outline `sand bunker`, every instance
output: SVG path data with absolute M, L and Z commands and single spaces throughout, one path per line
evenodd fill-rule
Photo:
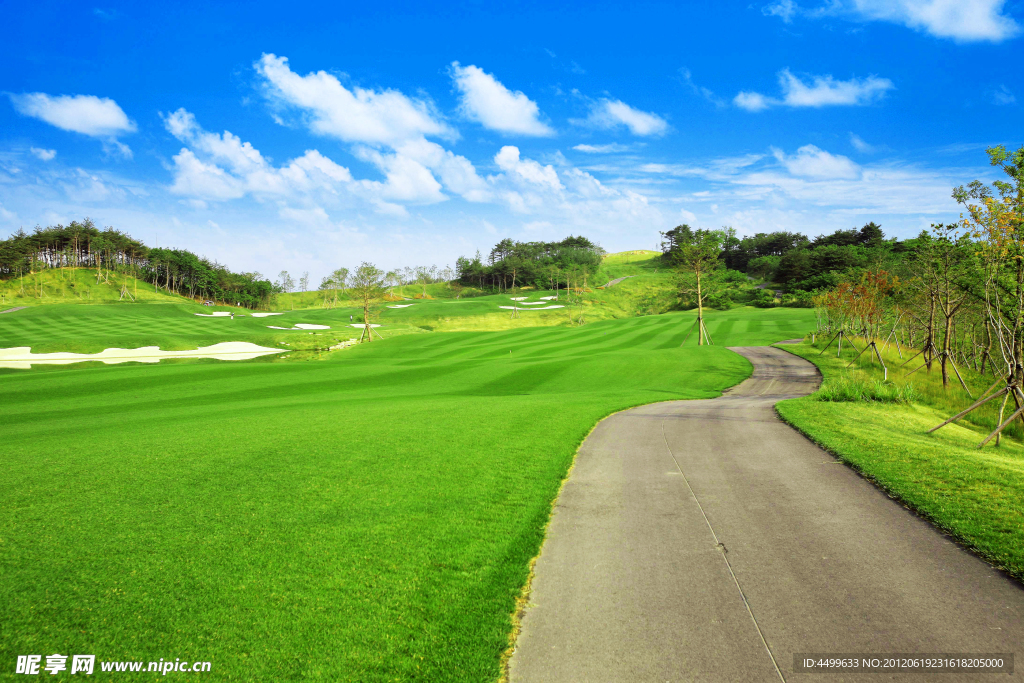
M 280 315 L 284 314 L 281 312 L 261 312 L 257 313 L 251 313 L 252 317 L 257 318 L 272 316 Z
M 229 317 L 233 314 L 230 312 L 214 312 L 209 314 L 196 313 L 195 316 L 206 317 Z
M 552 300 L 557 300 L 557 296 L 547 296 L 545 297 L 540 297 L 541 300 L 549 301 Z
M 549 305 L 539 308 L 523 308 L 515 306 L 499 306 L 500 309 L 515 310 L 523 311 L 532 310 L 544 310 L 564 308 L 564 305 Z
M 403 308 L 411 306 L 415 304 L 402 304 L 400 305 L 394 305 L 386 306 L 389 308 Z
M 300 323 L 290 327 L 266 326 L 271 329 L 288 330 L 317 330 L 330 329 L 330 326 L 311 324 L 304 324 Z
M 518 305 L 529 306 L 544 305 L 545 302 L 541 301 L 537 301 L 539 302 L 523 302 Z
M 514 301 L 524 301 L 529 297 L 511 297 L 511 300 Z
M 165 358 L 210 358 L 222 360 L 246 360 L 269 354 L 284 353 L 286 350 L 263 347 L 247 342 L 223 342 L 206 347 L 201 347 L 195 350 L 175 351 L 162 351 L 158 346 L 153 346 L 131 349 L 109 348 L 97 354 L 81 354 L 64 352 L 36 354 L 31 353 L 31 347 L 17 347 L 0 350 L 0 368 L 23 369 L 30 369 L 32 365 L 58 365 L 89 361 L 100 361 L 106 364 L 115 364 L 127 362 L 156 363 Z

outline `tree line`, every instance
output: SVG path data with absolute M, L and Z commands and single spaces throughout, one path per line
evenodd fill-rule
M 471 258 L 463 256 L 456 260 L 455 276 L 461 284 L 487 290 L 506 291 L 518 286 L 532 286 L 542 289 L 558 289 L 564 283 L 585 277 L 586 273 L 592 274 L 598 269 L 605 251 L 597 244 L 582 236 L 570 236 L 558 242 L 521 242 L 506 238 L 497 243 L 485 259 L 479 251 Z
M 35 228 L 30 234 L 21 229 L 6 240 L 0 240 L 0 279 L 11 280 L 48 269 L 68 269 L 87 268 L 96 270 L 97 280 L 109 282 L 111 278 L 136 278 L 151 283 L 158 289 L 195 299 L 211 300 L 255 309 L 269 306 L 274 296 L 281 289 L 257 272 L 236 273 L 221 264 L 183 249 L 153 248 L 123 232 L 109 227 L 100 230 L 89 218 L 69 224 Z

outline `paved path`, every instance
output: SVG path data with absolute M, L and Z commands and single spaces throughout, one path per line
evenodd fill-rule
M 1015 653 L 1024 660 L 1024 589 L 956 545 L 776 418 L 774 402 L 811 392 L 819 382 L 814 366 L 777 348 L 733 348 L 754 363 L 754 376 L 716 400 L 665 402 L 629 410 L 604 420 L 586 440 L 557 503 L 541 555 L 510 672 L 511 683 L 565 682 L 868 680 L 862 675 L 794 674 L 794 653 Z M 960 675 L 907 673 L 866 677 L 879 680 L 966 680 Z M 967 680 L 1008 680 L 1006 674 L 973 674 Z
M 623 280 L 636 276 L 626 276 L 614 279 L 602 286 L 602 288 L 609 288 L 623 281 Z
M 27 307 L 16 307 L 1 311 L 0 310 L 0 314 L 7 313 L 16 312 L 14 311 L 22 310 Z

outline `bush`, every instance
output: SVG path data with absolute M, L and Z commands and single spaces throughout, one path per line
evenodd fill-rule
M 733 302 L 729 293 L 727 291 L 709 296 L 706 300 L 706 306 L 719 310 L 730 310 L 732 306 Z
M 788 294 L 784 296 L 782 305 L 787 307 L 802 308 L 814 308 L 814 292 L 799 291 L 792 294 Z
M 775 296 L 773 291 L 761 288 L 751 301 L 751 305 L 760 308 L 772 308 L 776 306 Z

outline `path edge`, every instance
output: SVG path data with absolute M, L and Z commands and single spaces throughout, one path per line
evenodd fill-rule
M 775 403 L 772 408 L 776 416 L 785 424 L 878 490 L 894 503 L 899 505 L 963 550 L 986 564 L 1019 587 L 1024 589 L 1024 577 L 1019 577 L 989 557 L 967 539 L 943 525 L 892 490 L 883 482 L 865 472 L 856 464 L 829 446 L 819 441 L 811 434 L 795 423 L 786 418 L 778 409 L 779 404 L 790 401 L 813 396 L 817 390 L 808 396 L 782 400 Z M 805 359 L 775 343 L 773 347 L 779 348 L 799 358 Z M 824 377 L 819 368 L 818 373 Z
M 712 399 L 667 399 L 648 403 L 642 403 L 612 412 L 599 419 L 581 439 L 572 457 L 569 467 L 561 481 L 557 491 L 550 504 L 550 510 L 543 528 L 543 539 L 535 556 L 529 560 L 527 578 L 515 599 L 515 608 L 511 615 L 511 629 L 508 636 L 508 646 L 502 651 L 499 662 L 500 675 L 495 683 L 509 683 L 510 663 L 515 652 L 519 636 L 522 630 L 522 622 L 529 604 L 529 599 L 535 574 L 535 566 L 544 550 L 548 537 L 548 532 L 555 513 L 555 508 L 561 496 L 562 492 L 574 469 L 581 449 L 585 442 L 601 423 L 618 414 L 641 407 L 684 400 L 714 400 Z M 728 350 L 747 361 L 750 366 L 750 373 L 745 377 L 734 384 L 722 389 L 718 398 L 726 395 L 728 391 L 753 377 L 755 370 L 753 363 L 737 352 Z M 764 345 L 769 347 L 774 345 Z

